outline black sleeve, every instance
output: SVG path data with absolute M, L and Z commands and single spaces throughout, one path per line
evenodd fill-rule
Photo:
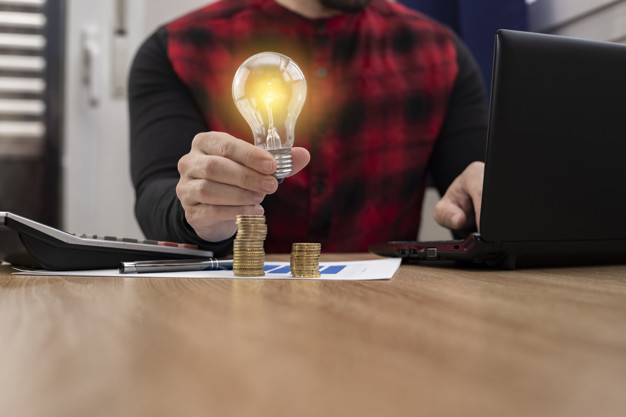
M 136 193 L 135 214 L 139 224 L 147 238 L 198 244 L 200 247 L 214 251 L 216 256 L 224 256 L 230 249 L 231 239 L 220 242 L 207 242 L 199 238 L 195 232 L 185 220 L 184 211 L 175 191 L 179 178 L 177 167 L 178 160 L 191 149 L 191 143 L 195 135 L 208 129 L 190 92 L 176 74 L 168 58 L 167 51 L 167 31 L 162 27 L 144 42 L 135 57 L 130 72 L 128 89 L 129 101 L 131 152 L 131 174 Z
M 445 120 L 431 159 L 429 166 L 432 182 L 442 196 L 453 181 L 471 162 L 485 160 L 488 112 L 486 102 L 486 95 L 483 80 L 478 65 L 464 43 L 457 38 L 456 43 L 459 72 L 453 88 Z

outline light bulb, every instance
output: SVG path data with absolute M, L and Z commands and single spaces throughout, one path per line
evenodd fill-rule
M 294 143 L 294 133 L 296 121 L 306 100 L 307 85 L 303 73 L 292 59 L 282 54 L 273 52 L 262 52 L 247 59 L 238 69 L 233 80 L 232 91 L 234 101 L 238 109 L 251 128 L 254 138 L 255 145 L 264 148 L 274 155 L 277 162 L 277 169 L 274 175 L 280 182 L 291 173 L 292 169 L 291 149 Z

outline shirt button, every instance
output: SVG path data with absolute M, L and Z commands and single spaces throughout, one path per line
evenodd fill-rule
M 324 184 L 320 182 L 320 183 L 317 184 L 316 189 L 318 194 L 323 194 L 325 190 L 325 188 Z
M 318 33 L 322 33 L 326 31 L 327 27 L 326 23 L 321 22 L 317 24 L 316 29 Z
M 323 67 L 319 67 L 316 72 L 318 77 L 320 78 L 324 78 L 327 76 L 327 72 L 326 68 Z

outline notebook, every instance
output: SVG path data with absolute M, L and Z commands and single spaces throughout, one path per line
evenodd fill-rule
M 551 265 L 569 265 L 626 262 L 626 99 L 626 45 L 525 32 L 501 30 L 496 34 L 480 230 L 464 239 L 441 242 L 390 242 L 371 244 L 369 250 L 375 254 L 421 260 L 455 260 L 508 268 Z

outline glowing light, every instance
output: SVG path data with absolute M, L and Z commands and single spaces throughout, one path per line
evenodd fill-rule
M 232 89 L 234 101 L 238 109 L 251 128 L 256 145 L 268 150 L 274 155 L 278 163 L 278 167 L 275 176 L 279 179 L 288 176 L 292 169 L 291 158 L 291 148 L 294 142 L 295 124 L 306 99 L 307 86 L 303 73 L 293 60 L 286 56 L 275 52 L 263 52 L 250 57 L 239 67 L 234 78 Z

